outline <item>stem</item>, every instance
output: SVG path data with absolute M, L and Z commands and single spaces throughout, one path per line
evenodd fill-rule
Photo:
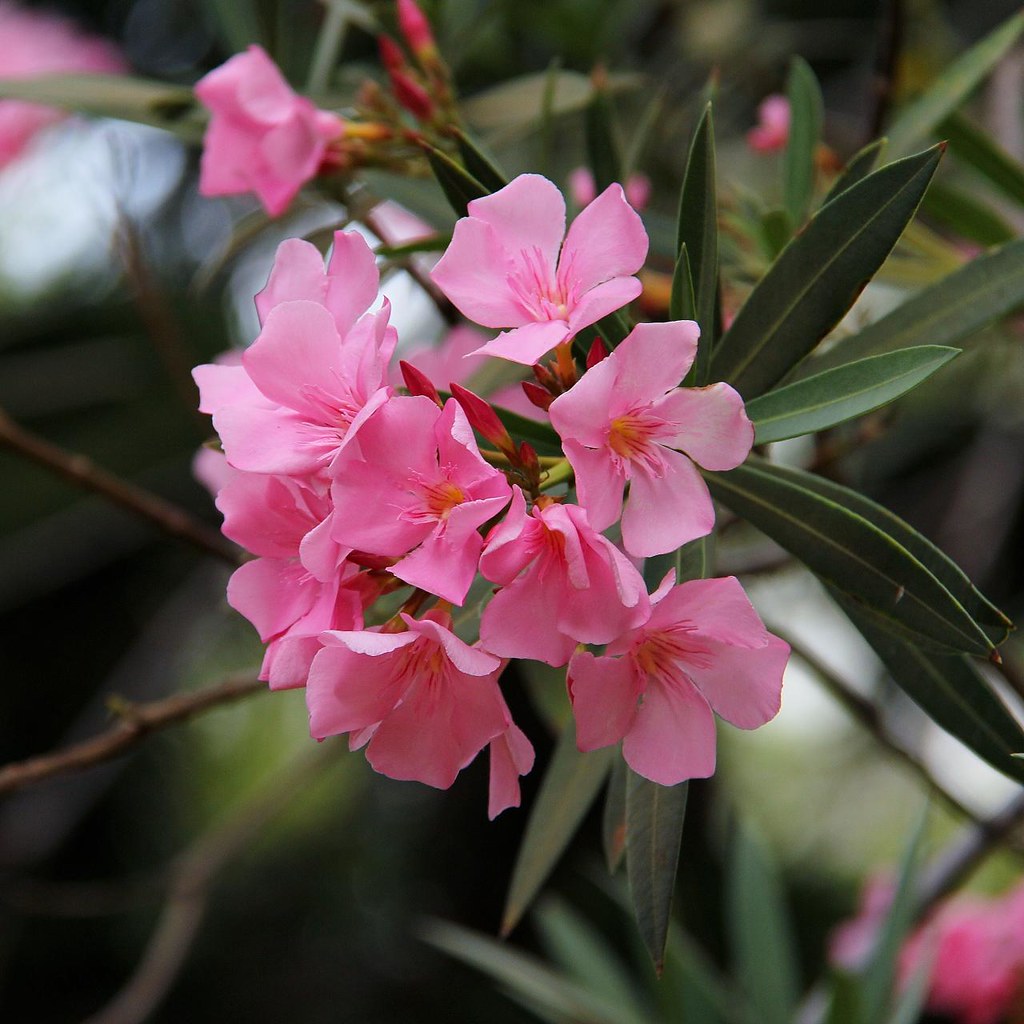
M 571 481 L 574 477 L 574 472 L 571 465 L 567 459 L 559 458 L 551 468 L 546 473 L 542 474 L 541 490 L 548 490 L 564 482 Z M 546 460 L 541 460 L 543 466 Z
M 98 466 L 86 456 L 68 451 L 22 428 L 0 409 L 0 448 L 5 447 L 56 473 L 76 486 L 99 495 L 153 524 L 166 533 L 186 541 L 196 547 L 236 567 L 242 562 L 238 548 L 216 531 L 181 507 Z

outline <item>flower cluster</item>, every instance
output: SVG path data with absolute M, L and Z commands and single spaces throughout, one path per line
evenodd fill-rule
M 490 404 L 450 380 L 431 381 L 422 364 L 401 363 L 406 389 L 398 388 L 392 361 L 397 341 L 386 302 L 377 308 L 378 274 L 373 253 L 358 232 L 337 232 L 327 268 L 313 245 L 293 239 L 280 245 L 267 286 L 256 298 L 262 331 L 240 358 L 196 368 L 204 412 L 211 413 L 226 459 L 226 477 L 216 494 L 226 534 L 257 556 L 236 571 L 228 587 L 229 602 L 255 625 L 267 647 L 262 676 L 274 687 L 305 686 L 313 736 L 344 734 L 381 773 L 444 788 L 486 746 L 491 756 L 490 816 L 519 803 L 519 777 L 532 767 L 533 747 L 511 719 L 498 681 L 508 658 L 533 659 L 566 668 L 581 750 L 620 743 L 632 769 L 662 785 L 711 774 L 715 763 L 714 712 L 743 729 L 760 726 L 778 711 L 787 646 L 767 632 L 735 579 L 666 580 L 650 595 L 637 565 L 646 556 L 667 553 L 713 529 L 715 512 L 697 465 L 712 471 L 736 467 L 750 451 L 754 433 L 739 396 L 726 383 L 691 389 L 679 386 L 695 357 L 699 331 L 691 321 L 639 325 L 611 353 L 595 344 L 584 368 L 572 353 L 581 331 L 636 297 L 648 243 L 644 227 L 617 184 L 594 199 L 566 231 L 565 203 L 557 187 L 542 177 L 525 174 L 490 196 L 473 201 L 431 276 L 467 318 L 503 332 L 476 351 L 534 367 L 533 412 L 548 419 L 564 454 L 539 456 L 530 445 L 512 438 Z

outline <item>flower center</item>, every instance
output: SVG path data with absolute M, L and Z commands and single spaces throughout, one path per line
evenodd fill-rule
M 441 481 L 424 486 L 423 490 L 424 506 L 423 510 L 425 514 L 438 520 L 447 520 L 453 508 L 465 501 L 466 497 L 462 489 L 450 481 Z
M 625 459 L 639 459 L 649 455 L 649 450 L 656 434 L 658 424 L 654 423 L 634 411 L 613 419 L 610 424 L 608 442 L 614 452 Z
M 639 667 L 646 674 L 664 679 L 673 679 L 688 668 L 708 668 L 712 660 L 711 650 L 692 635 L 695 627 L 681 624 L 667 629 L 650 632 L 633 654 Z

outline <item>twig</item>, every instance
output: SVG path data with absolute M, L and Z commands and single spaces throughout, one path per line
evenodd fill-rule
M 983 827 L 983 822 L 935 779 L 924 762 L 903 746 L 889 729 L 876 705 L 853 691 L 826 665 L 798 641 L 773 626 L 772 630 L 789 644 L 794 654 L 810 668 L 833 697 L 846 709 L 850 716 L 868 731 L 881 746 L 904 763 L 922 779 L 928 787 L 944 800 L 953 811 L 979 827 Z
M 97 494 L 155 525 L 164 532 L 183 540 L 235 566 L 242 562 L 239 550 L 218 532 L 193 516 L 185 509 L 98 466 L 86 456 L 68 451 L 21 427 L 0 409 L 0 448 L 5 447 L 49 469 L 78 487 Z
M 181 857 L 173 878 L 165 907 L 136 969 L 123 987 L 108 1004 L 86 1020 L 84 1024 L 138 1024 L 147 1019 L 165 997 L 185 962 L 206 910 L 210 887 L 217 872 L 256 837 L 268 821 L 288 808 L 293 803 L 296 793 L 306 788 L 310 779 L 322 770 L 326 760 L 340 749 L 336 744 L 306 750 L 279 774 L 268 787 L 258 793 L 221 825 L 202 837 Z
M 249 675 L 230 678 L 219 684 L 196 692 L 177 694 L 161 700 L 135 704 L 124 702 L 112 706 L 119 717 L 118 723 L 107 731 L 92 738 L 52 753 L 9 764 L 0 769 L 0 796 L 59 774 L 78 771 L 114 758 L 149 734 L 186 720 L 217 706 L 237 700 L 266 689 L 266 684 Z

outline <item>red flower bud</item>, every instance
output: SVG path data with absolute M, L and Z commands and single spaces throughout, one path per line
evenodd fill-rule
M 428 20 L 414 0 L 397 0 L 397 15 L 400 31 L 413 53 L 421 58 L 436 53 L 436 44 Z
M 440 408 L 444 407 L 436 388 L 424 373 L 410 363 L 400 360 L 399 365 L 404 380 L 410 395 L 427 397 L 437 404 Z
M 521 386 L 526 396 L 533 405 L 545 411 L 546 411 L 554 399 L 554 396 L 547 390 L 534 382 L 528 381 L 522 381 Z
M 489 403 L 472 392 L 453 381 L 450 386 L 452 395 L 459 403 L 472 427 L 486 439 L 515 461 L 517 455 L 515 445 L 503 424 Z

